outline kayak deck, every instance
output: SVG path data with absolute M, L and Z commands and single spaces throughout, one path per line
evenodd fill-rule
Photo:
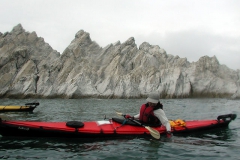
M 87 138 L 116 137 L 125 136 L 129 135 L 129 136 L 133 135 L 142 136 L 150 135 L 149 131 L 145 128 L 141 126 L 136 126 L 117 122 L 113 119 L 108 120 L 100 121 L 79 122 L 82 124 L 80 127 L 76 126 L 75 127 L 67 126 L 67 122 L 46 122 L 24 121 L 14 121 L 0 120 L 0 134 L 4 136 L 15 136 L 36 137 L 56 137 Z M 226 117 L 221 117 L 215 120 L 199 120 L 185 121 L 186 125 L 184 126 L 178 126 L 172 127 L 172 132 L 173 134 L 177 133 L 181 133 L 194 132 L 209 129 L 224 127 L 228 126 L 229 123 L 236 118 L 236 115 L 228 114 L 230 115 L 223 115 Z M 166 132 L 166 128 L 163 126 L 151 127 L 155 129 L 161 134 L 163 134 Z M 124 119 L 121 120 L 124 121 Z

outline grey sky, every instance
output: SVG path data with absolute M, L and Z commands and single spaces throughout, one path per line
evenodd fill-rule
M 26 31 L 32 32 L 36 31 L 37 35 L 44 38 L 45 42 L 49 43 L 53 48 L 61 53 L 70 43 L 74 38 L 75 34 L 82 29 L 90 34 L 91 39 L 95 41 L 102 47 L 119 40 L 122 42 L 133 36 L 138 46 L 145 41 L 153 45 L 157 45 L 166 50 L 168 54 L 178 55 L 182 58 L 186 57 L 190 62 L 196 61 L 201 57 L 207 55 L 211 57 L 215 55 L 218 59 L 220 64 L 224 64 L 233 69 L 240 69 L 240 1 L 236 0 L 150 0 L 65 0 L 23 0 L 19 1 L 13 0 L 0 0 L 0 32 L 4 33 L 12 30 L 13 27 L 20 23 Z

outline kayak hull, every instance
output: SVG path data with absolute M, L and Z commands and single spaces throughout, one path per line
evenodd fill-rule
M 141 136 L 145 137 L 147 136 L 151 136 L 148 130 L 142 126 L 138 126 L 134 125 L 124 124 L 117 122 L 113 119 L 109 119 L 111 120 L 102 121 L 79 122 L 81 125 L 78 126 L 77 121 L 74 121 L 76 125 L 70 126 L 67 125 L 68 122 L 46 122 L 24 121 L 16 121 L 0 120 L 0 134 L 3 136 L 32 137 L 50 137 L 73 138 L 109 138 L 113 137 L 136 136 Z M 229 113 L 228 117 L 231 117 L 228 119 L 222 118 L 214 120 L 198 120 L 186 121 L 186 126 L 178 126 L 172 127 L 172 134 L 178 134 L 187 133 L 201 131 L 218 128 L 227 127 L 232 120 L 237 117 Z M 167 129 L 163 126 L 151 127 L 155 129 L 161 134 L 165 134 Z
M 0 106 L 0 112 L 31 112 L 37 107 L 26 106 Z

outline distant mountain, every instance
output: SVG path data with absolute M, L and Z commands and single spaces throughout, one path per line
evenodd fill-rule
M 145 97 L 150 91 L 158 91 L 162 98 L 180 98 L 203 97 L 213 97 L 240 98 L 240 70 L 235 71 L 224 65 L 220 65 L 216 57 L 210 57 L 206 56 L 202 57 L 196 62 L 190 63 L 187 59 L 167 54 L 165 50 L 155 45 L 151 45 L 146 42 L 142 43 L 138 49 L 133 36 L 123 43 L 117 42 L 109 45 L 104 48 L 100 47 L 97 43 L 91 40 L 89 33 L 82 30 L 78 31 L 71 43 L 64 51 L 61 55 L 34 32 L 30 33 L 25 31 L 20 23 L 10 32 L 0 33 L 0 97 L 21 98 L 54 98 L 58 97 L 65 98 L 79 98 L 88 97 L 111 98 L 136 98 Z

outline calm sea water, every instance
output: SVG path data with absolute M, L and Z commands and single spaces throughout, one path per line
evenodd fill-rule
M 183 136 L 174 136 L 170 141 L 162 136 L 160 140 L 149 138 L 142 138 L 136 137 L 117 139 L 70 139 L 48 138 L 30 138 L 8 137 L 0 137 L 0 159 L 65 159 L 63 160 L 72 159 L 89 159 L 93 160 L 98 159 L 138 159 L 166 159 L 191 160 L 195 159 L 206 160 L 215 160 L 224 159 L 233 160 L 240 159 L 240 125 L 238 116 L 235 121 L 231 122 L 228 128 L 200 133 L 190 134 Z M 145 103 L 145 99 L 26 99 L 22 100 L 16 99 L 0 99 L 0 105 L 23 105 L 30 102 L 37 101 L 41 104 L 35 109 L 33 113 L 0 113 L 0 117 L 3 119 L 45 121 L 73 121 L 71 120 L 86 121 L 103 120 L 105 116 L 108 118 L 117 117 L 115 111 L 126 113 L 133 115 L 137 113 L 142 103 Z M 164 99 L 162 101 L 167 117 L 174 120 L 180 118 L 185 120 L 204 119 L 215 119 L 219 115 L 223 114 L 234 113 L 240 116 L 240 100 L 216 99 Z

